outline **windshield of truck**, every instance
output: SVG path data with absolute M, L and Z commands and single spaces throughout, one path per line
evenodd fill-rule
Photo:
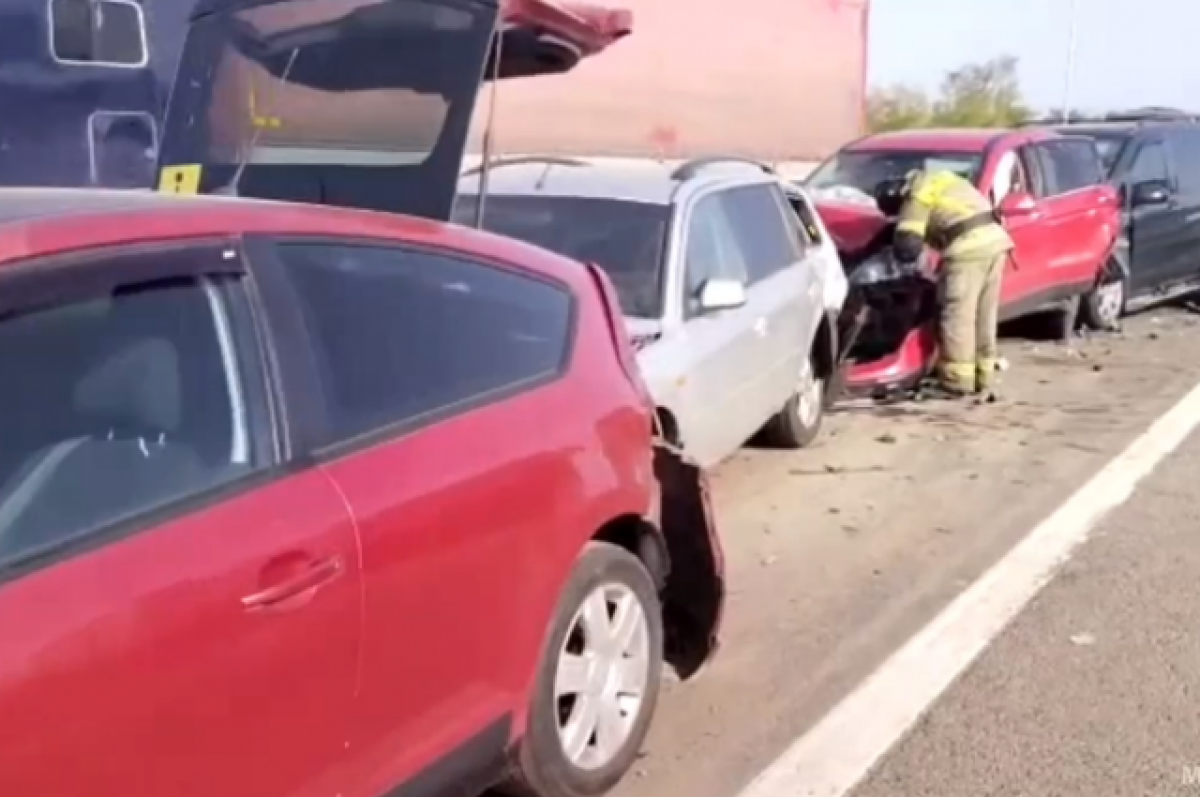
M 161 163 L 167 166 L 200 165 L 204 174 L 195 190 L 374 209 L 446 218 L 452 203 L 468 127 L 495 23 L 495 9 L 465 0 L 291 0 L 207 15 L 192 24 L 185 44 L 163 134 Z
M 982 154 L 974 152 L 897 150 L 847 150 L 838 153 L 815 170 L 806 181 L 806 186 L 818 196 L 872 202 L 876 188 L 882 181 L 905 177 L 911 170 L 950 170 L 974 182 L 982 166 Z
M 525 241 L 579 261 L 593 263 L 604 269 L 614 285 L 624 314 L 631 317 L 658 318 L 662 311 L 662 265 L 670 211 L 668 206 L 609 199 L 549 196 L 488 195 L 484 207 L 483 226 L 486 230 Z M 476 223 L 477 195 L 462 195 L 456 204 L 453 217 L 457 223 L 472 226 Z

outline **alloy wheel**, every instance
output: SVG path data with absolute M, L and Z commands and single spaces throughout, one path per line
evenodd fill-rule
M 1124 302 L 1124 282 L 1119 279 L 1096 287 L 1097 296 L 1096 309 L 1100 320 L 1107 324 L 1114 324 L 1119 320 Z
M 596 587 L 584 600 L 573 618 L 559 656 L 555 679 L 555 700 L 558 717 L 558 735 L 565 756 L 574 766 L 587 770 L 598 769 L 610 763 L 624 747 L 640 714 L 647 691 L 650 671 L 650 637 L 645 609 L 634 591 L 622 584 L 610 583 Z

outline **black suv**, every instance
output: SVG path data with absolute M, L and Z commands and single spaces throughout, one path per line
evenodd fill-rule
M 1124 289 L 1120 298 L 1126 313 L 1200 288 L 1200 122 L 1197 117 L 1182 112 L 1156 108 L 1105 117 L 1104 122 L 1083 122 L 1053 126 L 1062 133 L 1095 138 L 1111 182 L 1119 188 L 1123 204 L 1124 238 L 1118 251 L 1125 274 Z

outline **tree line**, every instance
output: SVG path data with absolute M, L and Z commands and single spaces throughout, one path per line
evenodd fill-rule
M 868 95 L 867 112 L 869 132 L 928 127 L 1012 127 L 1031 121 L 1035 115 L 1022 96 L 1018 74 L 1019 61 L 1016 57 L 1005 55 L 977 64 L 969 64 L 947 72 L 935 95 L 911 86 L 895 85 L 873 89 Z M 1100 120 L 1104 116 L 1071 111 L 1072 121 Z M 1062 120 L 1062 110 L 1036 116 L 1051 124 Z

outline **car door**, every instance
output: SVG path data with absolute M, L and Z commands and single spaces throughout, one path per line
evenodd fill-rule
M 562 285 L 462 257 L 368 242 L 297 240 L 253 244 L 277 263 L 276 274 L 291 289 L 308 344 L 295 352 L 309 363 L 319 407 L 314 409 L 312 453 L 332 477 L 359 524 L 364 578 L 364 649 L 351 739 L 354 773 L 338 790 L 347 797 L 376 797 L 395 788 L 421 794 L 474 793 L 503 767 L 545 631 L 547 595 L 552 602 L 563 573 L 546 567 L 580 513 L 591 504 L 575 468 L 602 436 L 600 429 L 580 440 L 579 398 L 563 389 L 576 313 L 572 294 Z
M 1173 206 L 1179 214 L 1175 235 L 1182 253 L 1178 261 L 1178 268 L 1170 275 L 1173 280 L 1191 280 L 1200 274 L 1200 130 L 1191 125 L 1171 128 L 1167 136 L 1170 166 L 1176 182 Z
M 7 730 L 0 755 L 0 793 L 47 797 L 155 795 L 304 796 L 326 794 L 343 762 L 359 652 L 360 586 L 354 525 L 331 481 L 317 469 L 285 465 L 278 456 L 266 381 L 240 256 L 231 245 L 199 243 L 113 251 L 0 270 L 0 359 L 23 378 L 0 382 L 0 484 L 0 715 Z
M 775 184 L 763 183 L 729 189 L 721 193 L 746 263 L 749 277 L 748 301 L 767 321 L 766 335 L 760 342 L 761 396 L 755 401 L 764 422 L 784 408 L 784 404 L 796 393 L 802 371 L 806 367 L 820 315 L 821 298 L 819 277 L 812 263 L 806 262 L 803 248 L 781 191 Z
M 1030 283 L 1025 296 L 1057 298 L 1065 291 L 1081 289 L 1094 283 L 1115 231 L 1109 228 L 1107 213 L 1112 210 L 1101 207 L 1106 196 L 1102 185 L 1103 173 L 1098 153 L 1090 140 L 1083 138 L 1057 138 L 1034 143 L 1031 148 L 1038 161 L 1041 178 L 1040 217 L 1034 221 L 1044 226 L 1047 255 L 1034 274 L 1028 276 Z
M 675 388 L 676 417 L 685 444 L 691 455 L 704 465 L 710 465 L 734 452 L 759 429 L 762 380 L 770 360 L 764 358 L 764 343 L 770 324 L 760 303 L 751 302 L 747 266 L 720 190 L 709 190 L 696 197 L 681 213 L 678 220 L 685 232 L 683 241 L 682 326 L 671 349 L 679 359 L 674 370 L 683 375 Z M 704 311 L 698 303 L 702 288 L 713 279 L 738 281 L 747 287 L 747 300 L 744 306 L 716 311 Z
M 1121 187 L 1126 200 L 1126 228 L 1130 243 L 1131 290 L 1136 293 L 1151 290 L 1187 272 L 1191 255 L 1181 234 L 1184 212 L 1179 202 L 1177 189 L 1178 181 L 1170 165 L 1171 155 L 1166 143 L 1160 136 L 1141 141 L 1131 153 L 1128 169 L 1120 176 Z M 1172 197 L 1167 204 L 1135 207 L 1128 201 L 1134 186 L 1146 180 L 1160 180 L 1171 187 Z
M 1052 255 L 1052 226 L 1045 224 L 1046 209 L 1040 206 L 1028 214 L 1002 217 L 1002 222 L 1014 243 L 1014 250 L 1007 263 L 1001 286 L 1001 303 L 1003 307 L 1013 306 L 1035 289 L 1039 275 Z M 1021 147 L 1000 154 L 991 185 L 980 186 L 984 193 L 998 203 L 1008 194 L 1017 192 L 1026 193 L 1040 203 L 1045 194 L 1044 184 L 1036 156 L 1029 147 Z M 1000 172 L 1006 169 L 1010 171 L 1006 176 Z

